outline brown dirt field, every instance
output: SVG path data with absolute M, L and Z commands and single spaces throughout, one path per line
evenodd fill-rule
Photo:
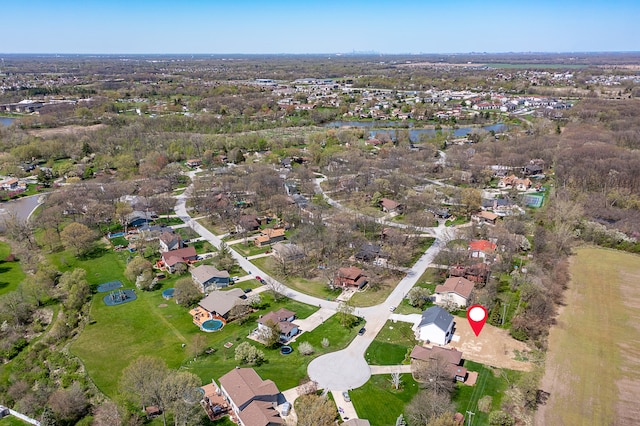
M 49 137 L 53 137 L 63 135 L 70 135 L 83 133 L 98 130 L 107 126 L 104 124 L 95 124 L 97 125 L 85 126 L 73 125 L 56 128 L 44 129 L 37 129 L 29 130 L 28 133 L 33 136 L 45 138 Z
M 519 361 L 515 359 L 515 351 L 524 352 L 528 351 L 527 345 L 523 342 L 518 341 L 514 339 L 509 335 L 507 330 L 502 329 L 486 324 L 478 337 L 475 336 L 467 320 L 463 318 L 456 318 L 456 328 L 454 338 L 460 337 L 459 341 L 452 341 L 449 345 L 463 352 L 463 358 L 486 365 L 501 368 L 523 371 L 530 371 L 532 366 L 530 362 Z
M 585 247 L 577 250 L 571 264 L 572 279 L 566 294 L 566 305 L 559 314 L 557 324 L 550 332 L 545 374 L 540 388 L 550 394 L 546 404 L 539 407 L 535 419 L 535 425 L 636 425 L 640 416 L 640 405 L 635 401 L 640 393 L 640 368 L 637 363 L 640 358 L 640 289 L 637 284 L 640 279 L 640 256 L 599 248 Z

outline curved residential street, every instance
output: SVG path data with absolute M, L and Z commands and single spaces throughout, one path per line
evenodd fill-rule
M 308 367 L 309 377 L 318 383 L 319 388 L 334 391 L 344 391 L 360 387 L 368 381 L 372 373 L 365 359 L 366 350 L 392 314 L 391 308 L 399 305 L 408 292 L 432 263 L 435 256 L 446 242 L 455 234 L 455 229 L 445 227 L 443 222 L 438 227 L 432 228 L 421 227 L 417 229 L 436 238 L 434 243 L 409 270 L 384 302 L 375 306 L 355 309 L 354 314 L 365 319 L 366 331 L 364 335 L 355 337 L 348 347 L 342 350 L 323 355 L 313 360 Z M 240 266 L 252 276 L 258 275 L 266 279 L 275 281 L 286 296 L 294 300 L 307 304 L 321 307 L 323 317 L 328 318 L 327 311 L 334 313 L 338 309 L 339 303 L 311 296 L 292 289 L 277 281 L 230 247 L 233 256 Z M 187 211 L 186 202 L 192 192 L 192 184 L 181 195 L 177 196 L 176 213 L 183 221 L 203 238 L 216 247 L 220 247 L 221 239 L 192 218 Z M 357 418 L 353 405 L 341 400 L 335 400 L 343 408 L 342 417 Z M 325 177 L 316 179 L 316 186 L 330 205 L 342 210 L 347 210 L 337 202 L 326 196 L 320 186 Z M 377 219 L 378 223 L 407 229 L 407 225 Z M 195 171 L 188 174 L 193 178 Z

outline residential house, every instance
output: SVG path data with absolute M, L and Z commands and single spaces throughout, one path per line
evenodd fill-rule
M 441 305 L 453 305 L 459 307 L 466 307 L 474 288 L 474 283 L 471 281 L 463 277 L 451 277 L 446 280 L 444 284 L 436 286 L 434 294 L 435 298 L 435 303 Z
M 344 267 L 338 269 L 334 281 L 334 286 L 351 287 L 356 287 L 360 289 L 365 286 L 368 282 L 367 277 L 363 273 L 362 269 L 355 267 Z
M 159 237 L 159 249 L 161 253 L 179 249 L 183 247 L 182 239 L 180 235 L 171 231 L 164 231 Z
M 285 239 L 285 232 L 284 228 L 267 228 L 261 231 L 261 235 L 257 237 L 254 241 L 255 245 L 262 247 L 276 243 Z
M 0 189 L 7 191 L 14 191 L 18 190 L 19 180 L 15 178 L 9 178 L 1 181 L 0 182 Z
M 127 216 L 127 226 L 137 228 L 142 226 L 147 225 L 154 220 L 157 216 L 155 212 L 144 211 L 136 210 Z
M 282 308 L 278 310 L 270 312 L 262 316 L 258 320 L 258 330 L 263 331 L 270 330 L 270 323 L 277 325 L 280 333 L 279 337 L 279 341 L 286 342 L 299 333 L 299 327 L 292 322 L 296 319 L 295 312 Z
M 472 215 L 472 220 L 473 220 L 478 223 L 484 223 L 488 224 L 495 225 L 495 224 L 499 217 L 497 214 L 483 210 Z
M 220 289 L 229 286 L 230 278 L 228 271 L 220 271 L 212 265 L 201 265 L 191 270 L 191 275 L 193 280 L 198 286 L 201 292 L 205 293 L 208 292 L 212 289 Z
M 198 305 L 212 316 L 216 315 L 226 320 L 233 307 L 244 302 L 246 300 L 246 296 L 243 290 L 239 288 L 234 288 L 230 290 L 210 292 L 210 294 L 200 301 Z
M 389 254 L 381 250 L 381 246 L 377 245 L 365 243 L 361 247 L 359 251 L 354 255 L 354 258 L 362 262 L 373 262 L 379 259 L 388 259 Z
M 186 165 L 191 168 L 195 168 L 201 166 L 202 164 L 202 160 L 200 159 L 190 159 L 186 161 Z
M 519 191 L 525 191 L 529 189 L 532 184 L 531 180 L 527 178 L 523 179 L 518 178 L 514 175 L 510 175 L 504 177 L 500 179 L 497 186 L 502 189 L 515 188 Z
M 486 240 L 475 240 L 468 243 L 469 256 L 472 258 L 476 258 L 485 259 L 494 253 L 497 247 L 496 243 Z
M 255 215 L 241 215 L 236 228 L 236 232 L 249 232 L 257 230 L 260 226 L 259 218 Z
M 287 244 L 280 242 L 277 243 L 272 246 L 273 257 L 282 262 L 287 262 L 302 259 L 305 257 L 305 253 L 300 247 L 295 244 L 289 243 Z
M 462 352 L 461 352 L 454 348 L 447 348 L 436 346 L 429 348 L 422 346 L 415 346 L 410 355 L 412 366 L 421 362 L 429 362 L 440 359 L 446 361 L 447 365 L 447 370 L 451 375 L 452 380 L 463 382 L 466 380 L 468 374 L 466 368 L 462 366 Z
M 398 214 L 402 212 L 403 205 L 402 204 L 390 199 L 386 198 L 382 198 L 380 201 L 380 205 L 383 211 L 383 212 L 390 213 L 398 213 Z
M 532 159 L 523 169 L 523 173 L 527 176 L 537 175 L 543 173 L 545 163 L 544 160 L 540 159 Z
M 221 395 L 225 397 L 236 416 L 240 426 L 272 426 L 285 424 L 276 409 L 280 392 L 274 382 L 270 380 L 262 380 L 253 368 L 236 368 L 219 378 L 219 390 Z
M 450 268 L 449 273 L 450 277 L 463 277 L 476 284 L 485 283 L 488 281 L 490 274 L 490 266 L 485 263 L 476 263 L 476 264 L 468 266 L 457 265 Z
M 173 273 L 176 265 L 181 263 L 185 265 L 197 261 L 197 255 L 194 247 L 185 247 L 178 249 L 169 251 L 162 253 L 161 266 L 164 266 L 168 272 Z
M 421 316 L 421 320 L 416 327 L 416 336 L 419 340 L 440 345 L 445 345 L 450 342 L 453 336 L 455 323 L 452 315 L 440 306 L 432 306 L 424 311 Z

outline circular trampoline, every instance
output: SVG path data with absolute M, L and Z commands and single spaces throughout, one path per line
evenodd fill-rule
M 203 331 L 210 332 L 219 331 L 224 325 L 224 324 L 221 320 L 217 319 L 212 319 L 206 321 L 202 323 L 201 327 Z

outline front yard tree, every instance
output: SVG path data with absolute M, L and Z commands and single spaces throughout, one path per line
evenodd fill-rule
M 332 426 L 335 422 L 335 407 L 327 398 L 313 394 L 308 394 L 299 397 L 295 403 L 295 410 L 298 417 L 298 426 Z
M 357 317 L 353 315 L 354 307 L 348 302 L 341 302 L 338 307 L 337 312 L 338 317 L 340 322 L 343 327 L 349 328 L 353 326 L 357 320 Z
M 227 244 L 222 241 L 216 260 L 215 265 L 217 269 L 229 271 L 236 263 L 236 262 Z
M 421 309 L 425 304 L 429 298 L 431 294 L 430 290 L 426 288 L 420 287 L 413 287 L 407 294 L 407 298 L 410 305 Z
M 275 301 L 277 302 L 285 298 L 285 286 L 277 280 L 267 277 L 265 280 L 267 288 L 270 290 Z
M 49 406 L 59 420 L 73 424 L 85 415 L 89 405 L 84 392 L 78 383 L 76 381 L 72 386 L 66 389 L 57 389 L 49 398 Z
M 73 222 L 66 226 L 61 233 L 61 240 L 66 249 L 72 249 L 77 257 L 78 257 L 87 252 L 91 247 L 95 238 L 93 231 L 81 223 Z

